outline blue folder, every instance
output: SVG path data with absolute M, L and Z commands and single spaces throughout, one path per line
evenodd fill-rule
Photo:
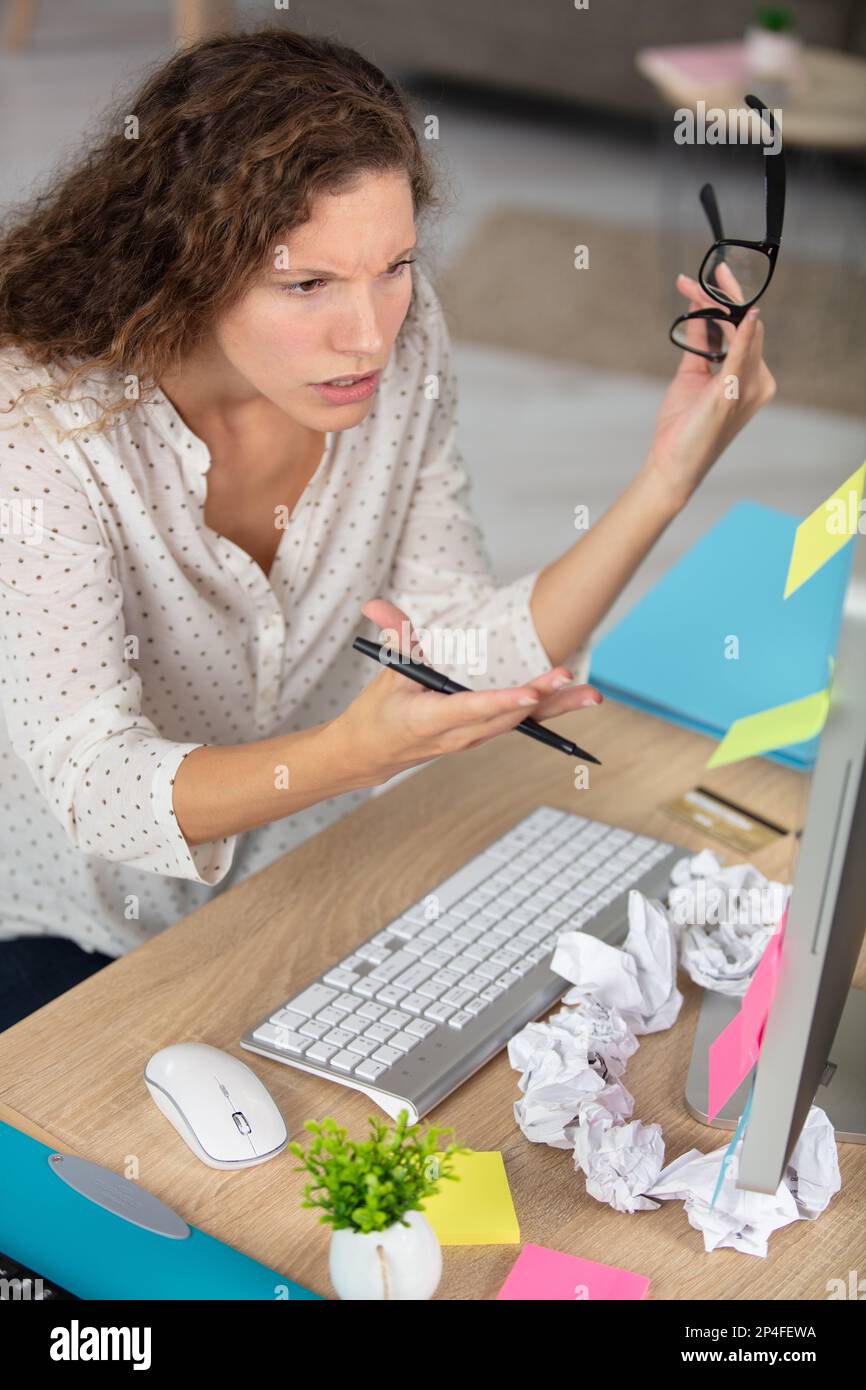
M 783 595 L 798 517 L 745 500 L 726 513 L 593 649 L 589 680 L 607 695 L 720 740 L 736 719 L 826 689 L 840 630 L 843 605 L 854 549 L 849 542 L 787 600 Z M 801 770 L 813 766 L 819 741 L 818 737 L 767 754 L 774 760 Z M 725 656 L 736 648 L 730 638 L 737 638 L 738 659 Z
M 0 1251 L 83 1299 L 232 1300 L 311 1301 L 322 1297 L 193 1226 L 182 1240 L 153 1232 L 101 1206 L 57 1177 L 48 1161 L 54 1150 L 0 1121 Z M 116 1182 L 116 1175 L 102 1169 L 108 1183 Z

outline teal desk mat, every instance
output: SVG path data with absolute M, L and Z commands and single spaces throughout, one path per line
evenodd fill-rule
M 321 1301 L 321 1296 L 192 1226 L 186 1239 L 175 1239 L 149 1231 L 101 1207 L 57 1177 L 47 1161 L 54 1150 L 0 1120 L 0 1250 L 49 1280 L 53 1280 L 83 1299 Z

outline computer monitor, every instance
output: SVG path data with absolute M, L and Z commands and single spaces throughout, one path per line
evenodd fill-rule
M 813 1102 L 826 1112 L 840 1141 L 866 1143 L 866 991 L 850 987 L 866 929 L 866 542 L 856 535 L 832 682 L 829 713 L 820 739 L 781 950 L 779 975 L 756 1066 L 712 1123 L 715 1128 L 734 1129 L 743 1113 L 753 1078 L 754 1091 L 738 1168 L 738 1188 L 775 1194 Z M 709 1046 L 738 1010 L 741 1001 L 705 991 L 686 1089 L 686 1105 L 693 1116 L 708 1124 L 707 1075 Z

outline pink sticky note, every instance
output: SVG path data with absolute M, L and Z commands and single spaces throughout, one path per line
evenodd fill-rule
M 712 1121 L 729 1098 L 737 1089 L 753 1064 L 753 1060 L 749 1060 L 743 1032 L 744 1017 L 742 1007 L 732 1020 L 711 1044 L 709 1052 L 708 1105 L 708 1119 Z
M 744 1021 L 743 1035 L 745 1047 L 753 1062 L 757 1059 L 765 1025 L 776 987 L 780 965 L 782 941 L 786 925 L 788 909 L 787 905 L 774 934 L 768 942 L 743 999 L 742 1010 Z
M 709 43 L 705 45 L 679 45 L 648 50 L 650 54 L 663 60 L 683 75 L 693 80 L 715 82 L 741 82 L 745 73 L 745 46 L 742 41 Z
M 650 1279 L 619 1268 L 583 1259 L 528 1242 L 523 1248 L 497 1296 L 498 1300 L 514 1301 L 565 1300 L 569 1301 L 600 1300 L 637 1300 L 645 1298 L 650 1285 Z
M 708 1119 L 712 1121 L 725 1103 L 737 1089 L 758 1058 L 764 1030 L 777 982 L 781 956 L 781 946 L 786 924 L 788 909 L 787 905 L 774 934 L 768 941 L 737 1014 L 709 1047 Z

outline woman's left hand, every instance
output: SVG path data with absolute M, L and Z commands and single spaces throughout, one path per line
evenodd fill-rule
M 756 308 L 749 311 L 735 331 L 731 326 L 723 329 L 728 341 L 728 352 L 718 371 L 713 373 L 709 360 L 686 351 L 658 411 L 654 436 L 644 468 L 661 481 L 674 507 L 682 507 L 718 457 L 745 424 L 775 394 L 776 384 L 762 357 L 764 329 Z M 680 274 L 676 285 L 689 301 L 689 311 L 717 306 L 696 281 Z

